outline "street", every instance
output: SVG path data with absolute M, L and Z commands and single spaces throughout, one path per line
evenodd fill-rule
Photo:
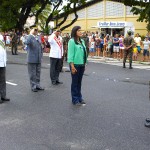
M 150 66 L 148 66 L 133 64 L 133 69 L 128 69 L 128 62 L 127 64 L 127 68 L 123 69 L 121 65 L 110 65 L 112 64 L 98 61 L 96 62 L 90 59 L 85 71 L 83 79 L 82 91 L 83 97 L 86 103 L 86 106 L 77 107 L 72 105 L 70 92 L 71 80 L 70 72 L 66 72 L 60 73 L 60 80 L 65 84 L 56 86 L 50 84 L 49 69 L 50 65 L 48 56 L 44 56 L 43 59 L 41 78 L 41 86 L 45 87 L 45 91 L 40 91 L 36 93 L 32 92 L 30 88 L 29 80 L 26 62 L 26 54 L 22 53 L 12 56 L 10 52 L 8 52 L 7 77 L 7 96 L 10 97 L 11 101 L 0 105 L 0 150 L 150 150 L 150 129 L 143 126 L 144 124 L 145 118 L 150 117 L 149 85 L 150 75 Z M 68 67 L 68 63 L 64 63 L 64 67 Z

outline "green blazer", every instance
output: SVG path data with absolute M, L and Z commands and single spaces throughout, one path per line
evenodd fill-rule
M 68 43 L 68 63 L 72 63 L 71 62 L 78 65 L 83 65 L 84 63 L 84 54 L 85 54 L 81 44 L 76 44 L 74 40 L 75 39 L 70 39 Z M 86 54 L 86 63 L 87 61 L 87 52 L 86 47 L 84 42 L 85 41 L 81 39 L 82 43 L 85 48 Z

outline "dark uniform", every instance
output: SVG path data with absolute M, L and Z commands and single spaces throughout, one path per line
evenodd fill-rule
M 125 47 L 124 52 L 123 67 L 124 68 L 126 68 L 125 64 L 126 62 L 127 57 L 129 54 L 129 69 L 132 69 L 132 59 L 133 51 L 132 47 L 134 43 L 134 39 L 131 37 L 131 33 L 127 33 L 130 35 L 128 37 L 124 38 L 124 39 L 123 43 Z
M 15 32 L 12 36 L 12 48 L 11 46 L 12 55 L 17 55 L 17 49 L 18 41 L 18 37 L 16 33 Z
M 84 40 L 87 52 L 87 56 L 89 53 L 89 39 L 87 35 L 85 33 L 82 37 L 83 41 Z
M 67 60 L 67 55 L 68 47 L 68 43 L 70 39 L 69 35 L 64 37 L 63 36 L 63 40 L 64 52 L 64 56 L 66 62 Z

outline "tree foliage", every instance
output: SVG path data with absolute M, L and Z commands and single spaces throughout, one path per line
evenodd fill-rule
M 58 20 L 59 17 L 60 19 L 60 13 L 63 13 L 63 21 L 58 24 L 57 22 L 56 27 L 58 27 L 62 25 L 66 20 L 70 12 L 74 13 L 75 15 L 75 19 L 73 19 L 71 23 L 70 23 L 66 26 L 62 27 L 62 30 L 74 23 L 77 20 L 78 16 L 76 12 L 76 7 L 78 7 L 80 5 L 84 5 L 86 0 L 65 0 L 65 5 L 63 5 L 64 0 L 0 0 L 0 24 L 2 29 L 4 30 L 13 29 L 15 28 L 20 30 L 21 32 L 24 28 L 24 26 L 28 17 L 35 17 L 35 24 L 37 25 L 41 24 L 39 25 L 43 28 L 48 28 L 49 21 Z
M 150 31 L 150 2 L 147 0 L 138 0 L 140 1 L 134 0 L 124 0 L 124 2 L 123 0 L 124 4 L 132 7 L 131 12 L 133 12 L 133 14 L 138 15 L 139 15 L 139 19 L 138 17 L 137 21 L 141 22 L 145 21 L 147 24 L 147 30 Z

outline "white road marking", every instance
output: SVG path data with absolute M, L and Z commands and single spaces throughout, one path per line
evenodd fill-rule
M 17 84 L 10 82 L 6 81 L 6 83 L 10 85 L 17 86 Z

